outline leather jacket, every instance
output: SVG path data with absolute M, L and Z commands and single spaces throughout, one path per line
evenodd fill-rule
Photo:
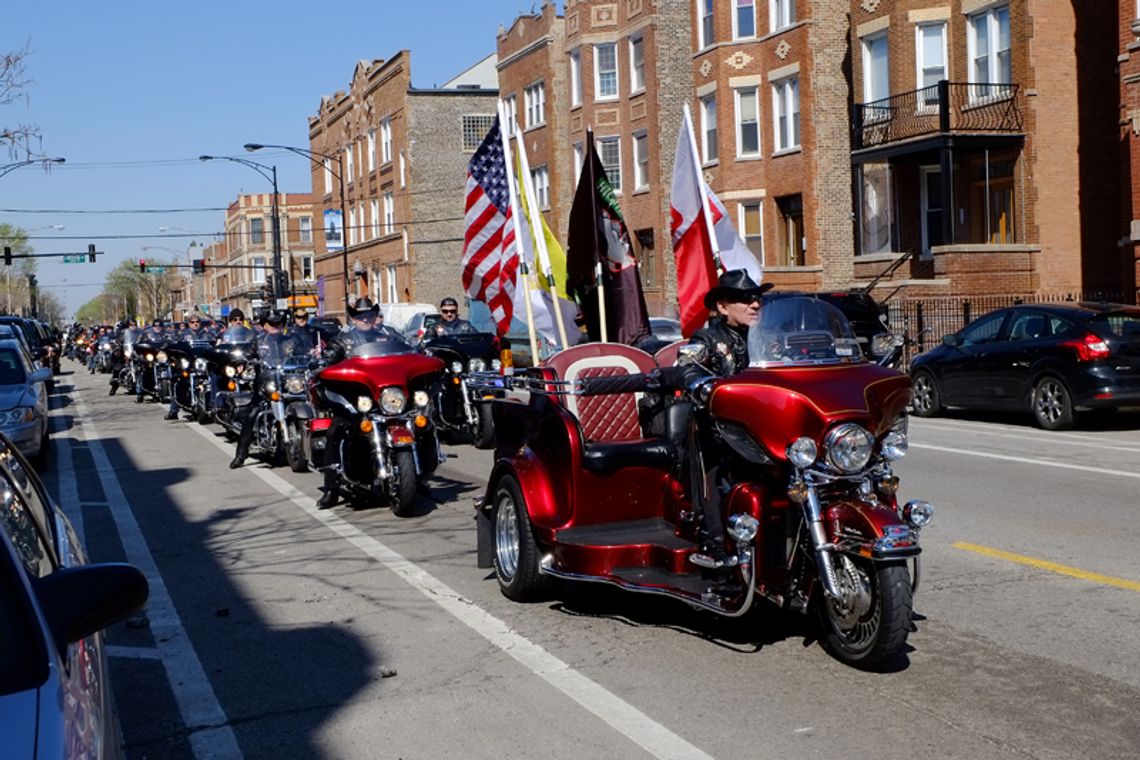
M 330 363 L 336 363 L 351 355 L 356 347 L 369 343 L 387 340 L 397 340 L 405 343 L 403 338 L 397 331 L 384 325 L 377 325 L 372 329 L 364 330 L 354 327 L 339 334 L 329 341 L 328 347 L 325 351 L 325 358 Z
M 690 344 L 703 344 L 707 351 L 707 359 L 702 365 L 722 377 L 727 377 L 748 368 L 747 327 L 730 327 L 723 316 L 712 318 L 707 326 L 696 331 L 690 338 Z

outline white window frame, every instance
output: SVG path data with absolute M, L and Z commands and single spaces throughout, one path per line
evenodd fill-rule
M 719 123 L 717 111 L 717 97 L 715 92 L 704 96 L 699 99 L 700 111 L 700 136 L 701 158 L 704 165 L 718 164 L 719 156 Z M 713 134 L 710 142 L 710 121 Z
M 506 117 L 506 123 L 504 126 L 506 130 L 506 135 L 508 138 L 513 137 L 517 129 L 517 95 L 513 93 L 501 99 Z
M 864 103 L 877 101 L 889 97 L 890 93 L 889 73 L 890 75 L 889 42 L 886 30 L 878 33 L 866 36 L 861 39 L 863 79 L 863 87 Z M 885 70 L 888 78 L 886 82 L 880 82 L 875 76 L 872 46 L 881 44 L 887 54 Z M 878 92 L 881 87 L 886 92 Z
M 618 59 L 616 42 L 594 44 L 593 46 L 594 60 L 594 98 L 597 102 L 618 100 L 620 94 L 620 67 Z M 613 58 L 613 94 L 603 94 L 601 86 L 602 72 L 599 51 L 606 48 L 612 50 Z
M 357 232 L 356 226 L 356 209 L 354 207 L 348 209 L 349 214 L 348 225 L 348 234 L 347 238 L 349 245 L 355 245 L 357 242 L 356 236 Z
M 640 130 L 632 134 L 632 148 L 634 179 L 634 192 L 649 190 L 650 185 L 649 180 L 649 147 L 648 134 L 646 130 Z
M 921 90 L 928 86 L 925 82 L 925 72 L 927 65 L 925 58 L 925 48 L 923 36 L 924 29 L 939 28 L 941 33 L 941 53 L 942 59 L 941 63 L 942 75 L 939 79 L 948 79 L 947 21 L 942 21 L 919 23 L 915 25 L 916 73 L 916 89 Z
M 759 0 L 732 0 L 732 16 L 733 40 L 749 39 L 753 39 L 757 37 L 757 29 L 758 21 L 756 11 L 756 5 Z M 752 34 L 741 34 L 739 27 L 739 22 L 741 11 L 745 7 L 751 8 L 752 24 Z M 740 5 L 743 3 L 747 3 L 747 5 Z
M 248 245 L 251 247 L 255 245 L 264 245 L 266 238 L 266 230 L 265 219 L 262 217 L 250 217 L 248 220 L 249 233 L 248 238 Z M 260 227 L 255 230 L 255 222 L 260 223 Z
M 741 159 L 757 158 L 762 156 L 762 138 L 760 104 L 760 91 L 758 86 L 738 88 L 734 89 L 734 103 L 736 138 L 736 158 Z M 741 104 L 741 93 L 751 93 L 754 102 L 755 112 L 755 119 L 754 123 L 756 134 L 756 151 L 747 153 L 744 148 L 744 133 L 745 125 L 744 116 Z
M 266 257 L 262 256 L 251 256 L 250 263 L 253 268 L 251 270 L 251 283 L 256 284 L 264 284 L 266 281 Z
M 630 93 L 634 94 L 645 91 L 644 57 L 644 36 L 641 32 L 628 38 L 630 81 Z M 640 50 L 640 57 L 635 53 Z
M 390 118 L 386 118 L 380 121 L 381 151 L 381 165 L 387 164 L 392 161 L 392 126 Z
M 800 105 L 797 75 L 785 78 L 772 82 L 773 104 L 773 132 L 775 153 L 801 149 Z M 780 121 L 782 116 L 786 119 L 787 131 L 781 130 Z
M 406 157 L 404 151 L 401 149 L 399 156 L 399 184 L 400 188 L 406 188 Z
M 540 210 L 548 210 L 550 207 L 550 193 L 549 170 L 547 166 L 544 165 L 531 169 L 531 176 L 535 194 L 536 201 Z
M 353 181 L 354 173 L 354 156 L 353 147 L 351 142 L 344 147 L 346 157 L 345 162 L 346 181 Z
M 573 156 L 574 168 L 575 186 L 578 184 L 584 162 L 584 151 L 582 142 L 578 142 L 573 145 Z
M 620 136 L 615 135 L 613 136 L 600 136 L 596 138 L 596 143 L 595 147 L 612 186 L 615 194 L 621 194 L 622 171 L 621 162 L 621 140 Z M 605 164 L 604 149 L 607 146 L 613 146 L 616 150 L 616 180 L 610 166 Z
M 715 0 L 696 0 L 696 9 L 698 40 L 698 48 L 702 50 L 715 43 L 715 16 L 714 12 Z
M 527 129 L 543 126 L 545 122 L 545 91 L 544 82 L 541 80 L 528 86 L 524 90 L 525 116 L 525 125 Z
M 397 268 L 395 264 L 388 264 L 386 268 L 387 303 L 398 303 L 397 273 Z
M 770 32 L 775 32 L 788 27 L 794 24 L 796 20 L 796 4 L 795 0 L 769 0 L 770 10 Z
M 998 100 L 1010 96 L 1013 88 L 994 87 L 991 85 L 1008 85 L 1012 83 L 1012 31 L 1009 5 L 1000 5 L 967 16 L 967 79 L 970 83 L 983 86 L 970 88 L 970 102 Z M 987 45 L 986 60 L 986 79 L 981 81 L 976 74 L 978 51 L 978 43 L 977 39 L 979 24 L 985 24 Z M 1000 39 L 1001 24 L 998 17 L 1003 11 L 1006 19 L 1006 35 L 1010 45 L 1004 50 L 1009 69 L 1007 73 L 999 64 L 1000 51 L 997 46 Z M 1000 78 L 1004 73 L 1008 76 L 1004 80 Z
M 376 129 L 370 128 L 367 134 L 367 165 L 369 173 L 375 171 L 376 167 Z
M 383 226 L 385 235 L 392 235 L 395 231 L 395 216 L 394 197 L 393 192 L 389 191 L 384 193 L 383 200 L 384 207 L 383 212 Z
M 322 163 L 323 168 L 324 186 L 324 194 L 328 195 L 332 193 L 333 181 L 333 173 L 331 169 L 331 159 L 324 159 Z
M 380 205 L 378 199 L 374 198 L 370 200 L 371 224 L 370 226 L 372 239 L 380 237 Z
M 313 282 L 315 279 L 314 254 L 300 254 L 300 271 L 303 282 Z
M 759 238 L 760 248 L 759 255 L 749 247 L 751 251 L 761 265 L 764 261 L 763 212 L 764 208 L 763 199 L 756 199 L 740 200 L 737 205 L 738 234 L 743 242 L 748 246 L 749 236 L 746 229 L 746 207 L 757 206 L 757 212 L 760 227 L 758 235 L 751 236 Z
M 575 48 L 569 52 L 570 103 L 571 108 L 579 107 L 582 103 L 581 49 Z
M 298 240 L 302 243 L 313 243 L 312 226 L 312 216 L 300 216 L 298 219 Z

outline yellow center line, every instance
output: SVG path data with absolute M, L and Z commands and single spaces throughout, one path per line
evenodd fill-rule
M 1123 589 L 1140 592 L 1140 582 L 1105 575 L 1005 551 L 966 542 L 953 542 L 952 547 L 1041 569 L 1068 576 Z

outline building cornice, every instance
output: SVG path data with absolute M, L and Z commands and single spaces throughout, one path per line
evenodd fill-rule
M 512 64 L 522 58 L 545 47 L 552 46 L 555 41 L 551 35 L 547 34 L 521 49 L 502 59 L 500 59 L 496 66 L 497 71 L 502 72 L 504 68 Z

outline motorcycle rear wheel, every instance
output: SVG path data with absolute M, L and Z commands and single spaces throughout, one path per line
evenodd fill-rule
M 824 595 L 818 605 L 824 632 L 824 645 L 831 654 L 844 663 L 860 669 L 873 671 L 889 668 L 903 655 L 910 629 L 913 605 L 912 590 L 908 569 L 904 563 L 890 564 L 876 564 L 842 555 L 836 559 L 836 574 L 840 589 L 845 592 L 846 601 L 843 605 Z
M 539 566 L 540 554 L 527 513 L 519 485 L 513 476 L 507 475 L 499 480 L 493 496 L 494 514 L 494 565 L 498 582 L 503 595 L 514 601 L 523 602 L 540 600 L 548 596 L 551 586 L 551 578 L 540 573 Z
M 393 462 L 395 471 L 392 477 L 396 479 L 393 497 L 392 510 L 397 516 L 404 517 L 412 516 L 417 493 L 415 460 L 413 453 L 409 450 L 394 451 Z

